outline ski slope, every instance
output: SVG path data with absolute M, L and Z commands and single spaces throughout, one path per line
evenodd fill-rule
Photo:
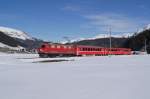
M 0 53 L 0 99 L 150 99 L 150 76 L 149 78 L 150 72 L 150 56 L 146 55 L 136 56 L 114 56 L 84 57 L 59 58 L 40 58 L 36 55 L 26 54 L 6 54 Z M 55 62 L 47 62 L 41 63 L 38 61 L 51 60 L 59 60 L 64 59 L 69 61 Z

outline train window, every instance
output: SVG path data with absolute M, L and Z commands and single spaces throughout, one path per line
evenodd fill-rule
M 84 50 L 84 48 L 80 48 L 82 49 L 83 52 Z
M 55 48 L 55 45 L 51 45 L 51 48 Z
M 83 48 L 81 48 L 81 51 L 85 51 L 85 49 Z
M 113 49 L 113 51 L 117 51 L 117 49 Z
M 88 51 L 88 48 L 85 48 L 85 51 Z
M 86 51 L 86 48 L 83 48 L 83 51 Z
M 60 48 L 60 45 L 57 45 L 57 48 Z
M 63 46 L 65 50 L 67 47 L 67 46 Z
M 84 48 L 80 48 L 82 52 L 83 50 L 84 52 Z
M 45 48 L 47 46 L 43 45 L 42 44 L 41 48 Z
M 83 48 L 80 48 L 80 51 L 83 51 Z
M 67 47 L 70 49 L 73 47 L 69 46 Z
M 85 48 L 85 51 L 88 51 L 88 48 Z

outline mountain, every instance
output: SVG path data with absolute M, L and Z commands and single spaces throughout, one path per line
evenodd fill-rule
M 0 32 L 0 47 L 3 48 L 7 48 L 15 50 L 16 48 L 16 50 L 20 48 L 24 48 L 22 47 L 26 45 L 24 44 L 9 36 L 2 32 Z
M 6 27 L 0 27 L 0 48 L 6 48 L 15 50 L 19 49 L 23 49 L 24 48 L 28 50 L 31 50 L 36 48 L 40 46 L 41 43 L 43 43 L 43 41 L 39 39 L 34 38 L 30 36 L 25 32 L 19 30 Z
M 27 40 L 32 40 L 34 39 L 30 36 L 28 36 L 28 34 L 24 32 L 19 30 L 6 27 L 2 27 L 1 25 L 0 30 L 0 31 L 9 36 L 17 39 L 25 40 L 29 39 Z
M 90 38 L 80 38 L 69 40 L 70 43 L 73 43 L 85 41 L 90 41 L 91 39 L 91 41 L 99 39 L 109 38 L 111 36 L 107 34 L 99 34 L 95 36 Z M 114 38 L 119 38 L 117 39 L 122 38 L 128 38 L 132 36 L 134 34 L 132 33 L 125 33 L 123 34 L 112 34 L 111 37 Z M 69 42 L 68 41 L 63 41 L 60 43 L 64 44 Z M 68 40 L 68 39 L 67 38 L 67 40 Z
M 71 41 L 72 44 L 85 45 L 99 46 L 104 47 L 109 47 L 110 45 L 110 41 L 109 37 L 111 37 L 107 34 L 100 34 L 96 36 L 91 38 L 84 38 L 72 40 Z M 121 35 L 119 34 L 115 34 L 111 35 L 112 47 L 123 47 L 124 44 L 128 38 L 132 36 L 132 33 L 125 33 Z
M 145 47 L 148 53 L 150 53 L 150 25 L 147 26 L 147 27 L 143 29 L 144 30 L 136 33 L 134 33 L 134 35 L 128 39 L 124 45 L 124 47 L 131 48 L 132 50 L 141 51 L 145 51 Z
M 18 30 L 10 28 L 4 27 L 0 27 L 0 51 L 2 47 L 3 48 L 16 49 L 20 49 L 24 48 L 28 50 L 30 50 L 38 48 L 44 41 L 36 38 L 34 38 L 28 35 L 28 33 Z M 145 46 L 145 42 L 147 46 L 146 47 L 148 53 L 150 53 L 150 24 L 145 27 L 134 33 L 127 33 L 120 35 L 113 35 L 111 36 L 112 42 L 112 47 L 121 47 L 130 48 L 135 51 L 144 51 Z M 109 35 L 104 34 L 100 34 L 96 36 L 91 38 L 83 38 L 72 40 L 71 41 L 69 44 L 87 45 L 99 46 L 104 47 L 109 47 Z
M 105 47 L 109 47 L 110 44 L 109 41 L 110 43 L 109 38 L 96 38 L 98 39 L 86 40 L 85 40 L 74 42 L 71 44 L 85 45 L 98 46 Z M 111 39 L 112 43 L 112 47 L 123 47 L 124 42 L 125 43 L 128 38 L 118 38 L 112 37 Z
M 147 25 L 147 26 L 143 28 L 138 30 L 137 32 L 133 33 L 129 33 L 121 35 L 113 35 L 111 36 L 112 40 L 112 47 L 119 47 L 130 48 L 134 51 L 145 51 L 145 46 L 146 44 L 146 49 L 149 54 L 150 52 L 150 24 Z M 70 43 L 72 44 L 87 45 L 99 46 L 104 47 L 109 47 L 109 35 L 103 34 L 99 34 L 101 35 L 98 35 L 92 38 L 83 39 L 79 40 L 72 40 L 75 41 Z

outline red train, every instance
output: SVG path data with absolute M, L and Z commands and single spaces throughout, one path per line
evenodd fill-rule
M 77 45 L 72 45 L 58 44 L 44 43 L 44 45 L 43 43 L 39 49 L 38 47 L 38 53 L 40 57 L 49 57 L 64 56 L 82 56 L 93 55 L 97 56 L 106 55 L 130 55 L 131 53 L 131 49 L 125 48 L 108 48 L 93 46 Z

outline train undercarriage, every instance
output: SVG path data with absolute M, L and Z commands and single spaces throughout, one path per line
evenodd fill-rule
M 71 54 L 51 54 L 47 53 L 49 54 L 45 53 L 39 53 L 39 57 L 42 58 L 47 58 L 60 57 L 72 57 L 77 55 Z

